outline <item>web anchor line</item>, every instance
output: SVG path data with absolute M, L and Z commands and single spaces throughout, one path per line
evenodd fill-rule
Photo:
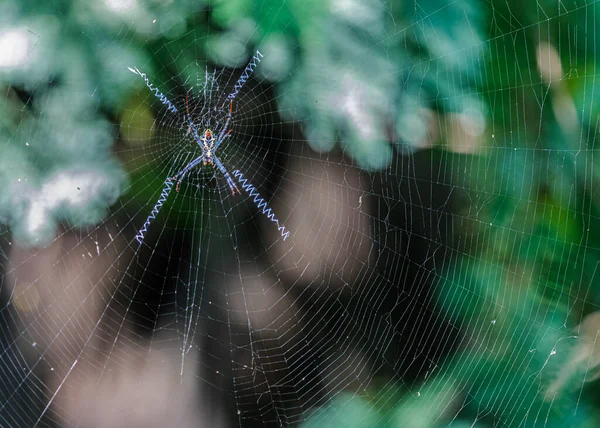
M 173 185 L 173 181 L 169 177 L 164 183 L 163 189 L 159 198 L 147 219 L 142 227 L 138 232 L 135 237 L 140 246 L 142 243 L 151 221 L 155 219 L 162 206 L 167 199 L 171 191 Z
M 136 68 L 127 67 L 131 72 L 140 76 L 145 81 L 146 85 L 150 90 L 154 92 L 156 97 L 160 100 L 163 105 L 167 106 L 168 110 L 174 113 L 178 111 L 176 107 L 170 102 L 166 96 L 159 91 L 159 89 L 154 87 L 150 82 L 146 74 L 141 72 Z
M 289 237 L 291 231 L 286 230 L 285 226 L 281 225 L 279 221 L 275 216 L 271 208 L 268 208 L 268 205 L 264 198 L 261 198 L 258 192 L 254 186 L 247 180 L 239 170 L 234 170 L 233 174 L 237 179 L 243 189 L 248 193 L 249 197 L 253 197 L 253 201 L 257 207 L 268 219 L 276 224 L 279 231 L 284 241 Z

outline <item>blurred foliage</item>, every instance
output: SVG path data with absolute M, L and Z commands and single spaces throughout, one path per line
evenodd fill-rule
M 439 308 L 464 335 L 462 349 L 414 392 L 385 387 L 364 398 L 342 394 L 308 420 L 307 425 L 335 426 L 431 426 L 444 421 L 458 426 L 471 420 L 490 426 L 498 423 L 583 425 L 595 412 L 579 392 L 588 387 L 586 366 L 591 352 L 581 344 L 595 340 L 579 334 L 578 326 L 598 305 L 597 269 L 600 247 L 600 232 L 593 227 L 598 215 L 598 162 L 594 162 L 598 102 L 595 24 L 600 8 L 595 2 L 434 0 L 404 1 L 333 1 L 193 0 L 118 2 L 6 0 L 0 3 L 0 49 L 14 45 L 12 56 L 0 60 L 0 137 L 4 141 L 0 161 L 0 221 L 9 225 L 21 242 L 39 245 L 51 241 L 61 220 L 79 227 L 98 223 L 125 189 L 142 203 L 153 202 L 163 180 L 151 158 L 143 166 L 126 159 L 116 160 L 111 150 L 118 136 L 130 144 L 133 159 L 153 135 L 148 129 L 159 106 L 139 99 L 144 83 L 126 70 L 128 65 L 140 66 L 165 93 L 172 93 L 208 61 L 222 67 L 242 67 L 256 47 L 266 56 L 257 71 L 275 84 L 278 106 L 285 119 L 302 122 L 310 147 L 324 153 L 339 145 L 359 166 L 369 171 L 388 171 L 394 157 L 426 147 L 444 151 L 444 163 L 452 173 L 457 218 L 463 220 L 453 245 L 453 256 L 436 284 Z M 543 62 L 554 51 L 563 68 Z M 542 42 L 552 47 L 536 57 Z M 119 130 L 110 120 L 116 117 L 123 125 Z M 132 9 L 119 9 L 126 2 Z

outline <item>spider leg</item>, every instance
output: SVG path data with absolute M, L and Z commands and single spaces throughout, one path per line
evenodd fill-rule
M 213 155 L 213 160 L 214 162 L 225 177 L 226 180 L 232 192 L 232 195 L 235 195 L 235 191 L 236 191 L 240 194 L 241 194 L 240 190 L 238 188 L 228 172 L 217 156 Z
M 187 173 L 193 168 L 203 161 L 204 157 L 205 156 L 200 156 L 191 162 L 182 170 L 172 177 L 169 178 L 170 182 L 176 179 L 179 179 L 178 180 L 176 184 L 176 192 L 179 192 L 179 186 L 182 181 Z
M 230 103 L 230 107 L 229 114 L 226 121 L 224 126 L 223 126 L 221 131 L 217 136 L 215 145 L 214 150 L 216 151 L 219 146 L 224 139 L 228 136 L 228 134 L 232 132 L 232 129 L 228 129 L 232 116 L 232 106 L 233 102 L 231 99 Z
M 247 65 L 242 74 L 236 83 L 233 92 L 229 94 L 227 98 L 230 102 L 229 109 L 229 113 L 226 122 L 218 136 L 216 145 L 215 146 L 215 151 L 218 146 L 223 140 L 226 132 L 231 132 L 229 129 L 229 124 L 231 120 L 232 116 L 233 106 L 233 101 L 237 96 L 239 92 L 244 85 L 252 74 L 258 63 L 263 56 L 257 49 L 256 54 L 255 54 L 249 64 Z M 225 107 L 225 104 L 222 106 Z
M 214 150 L 212 151 L 216 152 L 216 151 L 222 142 L 230 136 L 231 132 L 231 131 L 224 135 L 223 136 L 224 132 L 221 132 L 217 138 L 215 143 Z
M 200 148 L 203 149 L 203 146 L 202 139 L 199 134 L 197 128 L 193 122 L 191 120 L 189 116 L 187 118 L 189 125 L 189 129 L 193 132 L 194 136 L 195 139 Z
M 229 125 L 232 117 L 233 107 L 233 101 L 237 96 L 239 92 L 252 74 L 257 65 L 262 59 L 263 55 L 257 50 L 255 55 L 252 58 L 250 62 L 246 67 L 234 87 L 233 92 L 229 94 L 227 98 L 230 102 L 229 111 L 226 122 L 217 138 L 215 146 L 215 151 L 221 143 L 230 132 Z

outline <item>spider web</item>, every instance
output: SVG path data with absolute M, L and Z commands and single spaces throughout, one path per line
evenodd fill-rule
M 0 162 L 1 279 L 0 288 L 0 426 L 431 426 L 444 425 L 519 426 L 593 423 L 598 322 L 595 286 L 598 254 L 595 148 L 598 108 L 595 102 L 597 2 L 537 2 L 533 6 L 494 2 L 478 5 L 469 1 L 365 2 L 260 2 L 79 2 L 42 6 L 32 16 L 11 2 L 0 11 L 0 48 L 0 65 L 2 158 Z M 168 194 L 140 244 L 134 239 L 163 192 L 164 183 L 201 154 L 185 115 L 203 132 L 225 122 L 229 112 L 228 98 L 257 48 L 264 56 L 232 104 L 231 135 L 215 153 L 232 176 L 238 170 L 289 233 L 287 240 L 235 177 L 240 193 L 232 193 L 221 171 L 211 164 L 197 166 Z M 175 108 L 168 108 L 140 77 L 141 73 Z

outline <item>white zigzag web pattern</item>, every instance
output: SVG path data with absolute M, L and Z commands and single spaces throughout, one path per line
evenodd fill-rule
M 138 243 L 141 245 L 149 226 L 151 221 L 155 219 L 160 209 L 168 197 L 173 186 L 173 182 L 170 178 L 165 181 L 163 189 L 159 198 L 147 219 L 142 227 L 138 232 L 135 237 Z
M 246 67 L 244 71 L 241 75 L 235 86 L 233 92 L 227 98 L 231 100 L 235 98 L 254 70 L 258 62 L 260 62 L 263 55 L 257 50 L 256 54 L 252 58 L 250 62 Z
M 154 87 L 150 82 L 146 74 L 141 72 L 136 68 L 127 67 L 131 72 L 140 76 L 145 82 L 148 88 L 155 93 L 155 95 L 161 102 L 163 104 L 167 106 L 168 110 L 174 113 L 178 111 L 176 107 L 170 102 L 166 96 L 159 91 L 159 89 Z
M 289 237 L 290 232 L 286 230 L 285 226 L 281 225 L 279 221 L 275 216 L 270 207 L 269 209 L 267 203 L 260 195 L 256 189 L 243 175 L 239 170 L 234 170 L 233 175 L 235 176 L 242 187 L 247 192 L 249 196 L 254 198 L 253 200 L 257 207 L 272 222 L 276 223 L 278 229 L 284 241 Z

